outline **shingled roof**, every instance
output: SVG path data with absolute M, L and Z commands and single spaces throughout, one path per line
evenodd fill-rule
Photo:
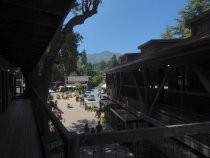
M 89 80 L 89 76 L 71 76 L 67 77 L 67 82 L 69 83 L 73 83 L 80 82 L 81 83 L 90 81 Z

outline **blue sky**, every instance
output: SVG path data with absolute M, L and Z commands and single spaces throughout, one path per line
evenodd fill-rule
M 103 2 L 99 8 L 97 14 L 90 18 L 86 20 L 84 24 L 79 26 L 75 27 L 74 31 L 79 32 L 84 38 L 78 49 L 82 51 L 84 48 L 88 54 L 97 53 L 104 51 L 109 51 L 123 53 L 131 53 L 138 52 L 137 47 L 142 44 L 152 39 L 159 39 L 162 32 L 164 32 L 166 25 L 175 25 L 176 23 L 175 19 L 179 17 L 178 12 L 186 6 L 188 0 L 103 0 Z

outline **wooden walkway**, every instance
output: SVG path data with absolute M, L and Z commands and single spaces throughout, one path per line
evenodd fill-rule
M 43 156 L 37 128 L 30 100 L 24 99 L 20 99 L 18 100 L 14 100 L 5 113 L 1 113 L 0 116 L 0 157 L 3 158 L 42 158 Z

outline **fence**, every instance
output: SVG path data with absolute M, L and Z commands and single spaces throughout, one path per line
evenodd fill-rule
M 204 133 L 209 130 L 210 122 L 202 122 L 204 123 L 199 123 L 176 125 L 172 126 L 160 127 L 151 127 L 142 129 L 130 130 L 118 131 L 114 132 L 91 135 L 80 135 L 80 158 L 99 158 L 101 157 L 106 158 L 119 158 L 123 157 L 130 158 L 128 157 L 143 158 L 162 158 L 166 157 L 175 158 L 195 158 L 210 157 L 209 139 L 209 135 Z M 181 140 L 185 138 L 185 141 Z M 200 139 L 196 139 L 196 137 Z M 203 141 L 206 140 L 206 142 Z

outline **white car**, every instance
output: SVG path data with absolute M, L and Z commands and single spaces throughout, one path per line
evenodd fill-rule
M 87 96 L 87 100 L 90 101 L 95 101 L 95 96 L 91 94 Z
M 91 94 L 91 91 L 85 91 L 84 97 L 85 96 L 86 97 Z

